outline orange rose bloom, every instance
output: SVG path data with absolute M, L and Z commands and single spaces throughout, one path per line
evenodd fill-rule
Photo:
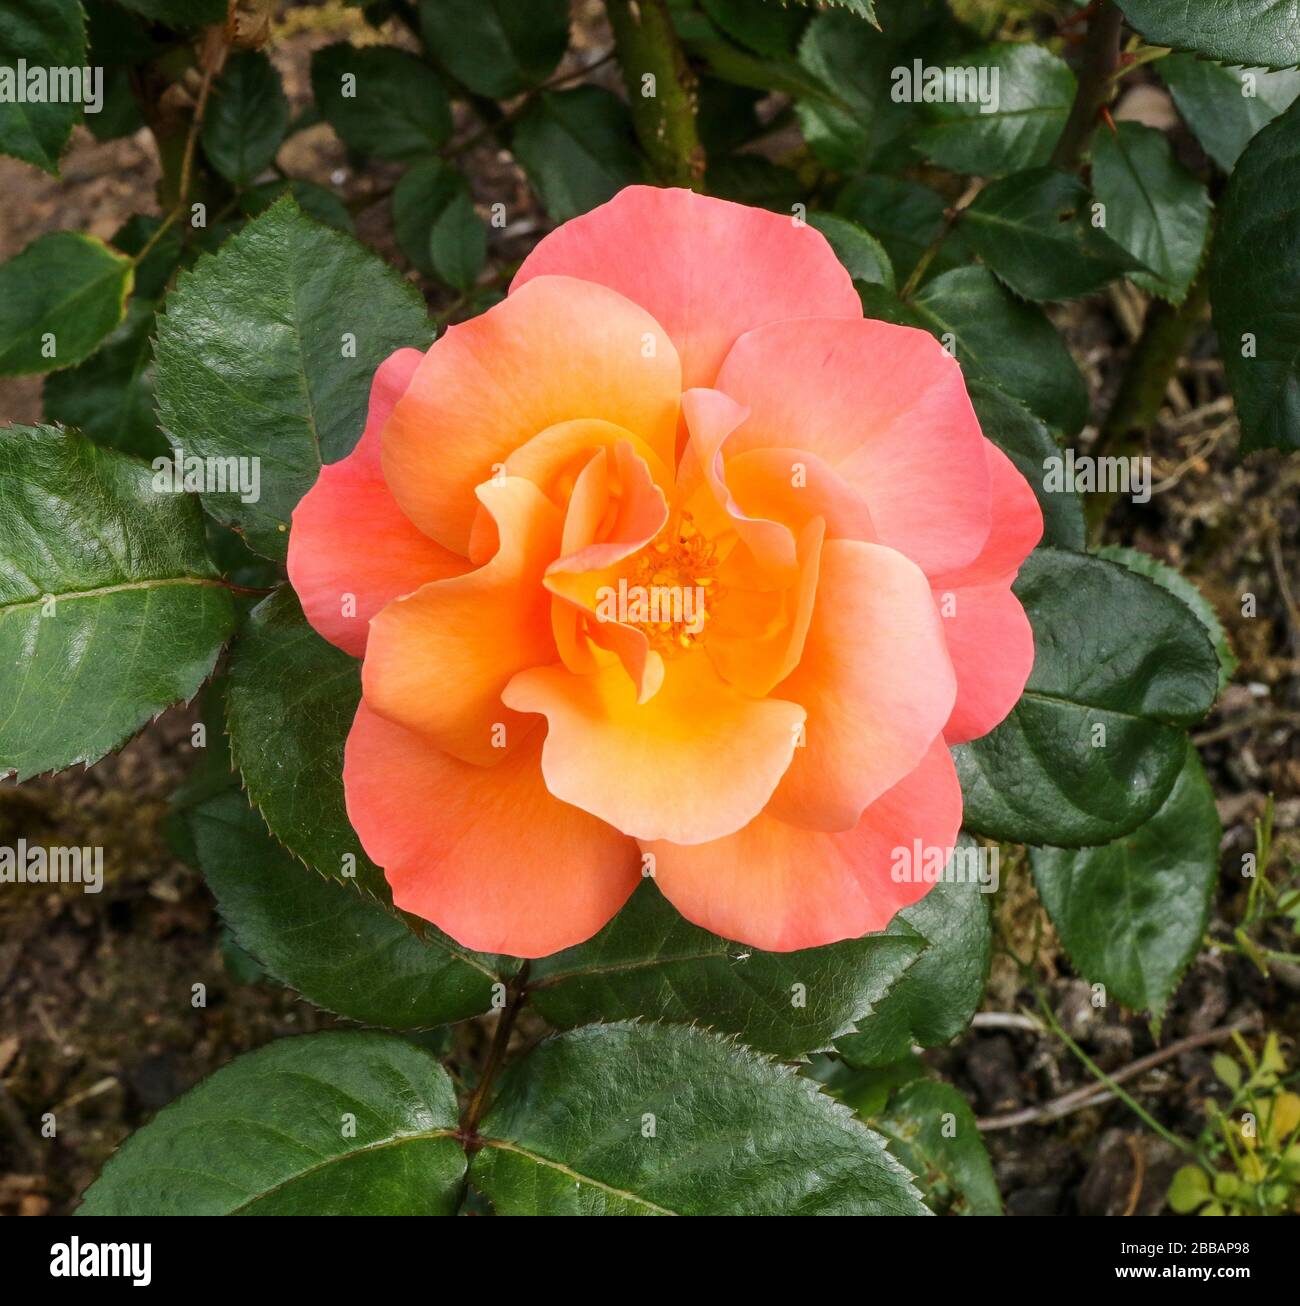
M 368 854 L 385 869 L 395 902 L 473 949 L 538 957 L 585 940 L 616 914 L 647 868 L 683 916 L 723 936 L 770 951 L 806 948 L 880 929 L 929 885 L 890 874 L 897 850 L 951 848 L 961 824 L 961 794 L 947 746 L 991 730 L 1018 700 L 1034 659 L 1030 627 L 1009 586 L 1043 526 L 1028 484 L 980 430 L 957 364 L 929 334 L 864 318 L 851 280 L 816 229 L 778 215 L 681 191 L 634 187 L 540 241 L 499 306 L 446 332 L 427 352 L 399 350 L 376 373 L 366 430 L 352 455 L 326 468 L 293 515 L 288 571 L 312 626 L 363 662 L 363 697 L 347 745 L 344 776 L 349 816 Z

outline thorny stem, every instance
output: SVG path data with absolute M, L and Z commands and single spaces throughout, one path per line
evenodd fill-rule
M 1082 64 L 1079 70 L 1077 90 L 1064 128 L 1051 157 L 1052 166 L 1073 172 L 1080 162 L 1095 129 L 1100 111 L 1110 99 L 1114 89 L 1112 77 L 1119 58 L 1122 14 L 1112 0 L 1101 0 L 1089 21 Z
M 697 130 L 697 83 L 677 39 L 665 0 L 604 0 L 624 77 L 636 133 L 661 183 L 698 189 L 703 180 L 706 158 Z
M 473 1152 L 478 1146 L 477 1129 L 497 1077 L 504 1063 L 509 1043 L 519 1012 L 527 1000 L 527 982 L 529 964 L 526 960 L 508 985 L 506 1004 L 499 1017 L 478 1083 L 466 1106 L 461 1122 L 460 1137 L 467 1150 Z
M 1114 399 L 1100 429 L 1092 454 L 1097 457 L 1104 455 L 1129 456 L 1141 447 L 1143 436 L 1161 410 L 1169 383 L 1175 374 L 1189 334 L 1208 302 L 1208 281 L 1203 271 L 1177 308 L 1162 300 L 1153 300 L 1148 308 L 1141 333 L 1135 344 Z M 1094 538 L 1098 535 L 1118 494 L 1098 492 L 1090 496 L 1085 510 Z

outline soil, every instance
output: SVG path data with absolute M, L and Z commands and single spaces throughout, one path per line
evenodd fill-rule
M 175 856 L 165 836 L 167 797 L 193 763 L 189 731 L 193 707 L 168 711 L 122 750 L 93 767 L 0 788 L 0 838 L 104 846 L 107 883 L 94 897 L 73 887 L 0 893 L 0 1215 L 68 1212 L 114 1147 L 162 1106 L 234 1056 L 284 1035 L 342 1025 L 271 983 L 249 979 L 249 961 L 226 945 L 211 896 L 198 875 Z M 1146 505 L 1123 504 L 1110 519 L 1106 541 L 1144 548 L 1194 579 L 1223 619 L 1241 666 L 1197 737 L 1223 820 L 1222 877 L 1210 933 L 1225 938 L 1238 917 L 1246 889 L 1238 869 L 1268 794 L 1276 796 L 1277 866 L 1300 849 L 1300 459 L 1237 454 L 1238 433 L 1207 321 L 1193 342 L 1148 446 L 1160 492 Z M 1040 1107 L 1090 1079 L 1059 1040 L 1013 1020 L 1034 1001 L 1010 955 L 1034 952 L 1062 1025 L 1108 1073 L 1180 1038 L 1244 1019 L 1294 1040 L 1300 1032 L 1300 969 L 1276 966 L 1268 978 L 1238 954 L 1204 950 L 1185 975 L 1157 1038 L 1144 1017 L 1111 1006 L 1099 1012 L 1059 951 L 1022 867 L 1013 866 L 994 905 L 1001 943 L 982 1015 L 966 1035 L 926 1059 L 960 1086 L 982 1119 Z M 1177 1154 L 1118 1101 L 986 1135 L 1007 1207 L 1011 1214 L 1132 1214 L 1159 1211 Z M 39 234 L 67 227 L 108 238 L 133 212 L 158 212 L 153 196 L 160 170 L 148 133 L 102 145 L 79 128 L 58 181 L 12 160 L 0 159 L 0 258 L 9 258 Z M 380 166 L 357 171 L 327 127 L 291 137 L 278 159 L 285 172 L 336 188 L 356 214 L 359 237 L 399 265 L 385 196 L 397 174 Z M 1058 318 L 1103 410 L 1127 355 L 1135 304 L 1116 294 L 1069 306 Z M 484 143 L 466 154 L 479 204 L 507 200 L 511 225 L 492 234 L 491 267 L 507 273 L 547 225 L 510 156 Z M 1202 1124 L 1201 1102 L 1214 1088 L 1208 1047 L 1179 1055 L 1127 1085 L 1151 1113 L 1180 1137 L 1193 1137 Z M 330 4 L 324 18 L 277 41 L 274 54 L 297 110 L 306 101 L 309 54 L 357 17 Z M 0 380 L 0 422 L 42 420 L 40 379 Z M 443 291 L 422 282 L 435 314 L 451 307 Z M 585 23 L 589 51 L 604 49 L 599 25 Z M 482 1037 L 472 1024 L 456 1034 L 462 1048 Z M 1255 616 L 1242 615 L 1246 594 L 1255 595 Z

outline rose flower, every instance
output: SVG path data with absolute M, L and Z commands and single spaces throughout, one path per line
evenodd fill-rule
M 309 622 L 328 640 L 362 659 L 363 698 L 347 743 L 344 774 L 348 814 L 367 852 L 385 871 L 396 904 L 477 950 L 539 957 L 587 939 L 618 911 L 646 871 L 684 917 L 725 937 L 770 951 L 806 948 L 878 930 L 929 888 L 923 877 L 892 875 L 898 850 L 951 848 L 961 825 L 962 797 L 948 747 L 991 730 L 1018 700 L 1033 662 L 1032 632 L 1010 585 L 1043 526 L 1029 485 L 980 430 L 957 363 L 928 333 L 864 318 L 850 278 L 818 231 L 791 218 L 678 190 L 634 187 L 545 237 L 522 265 L 505 300 L 421 351 L 398 350 L 376 372 L 365 432 L 352 454 L 325 468 L 293 515 L 287 567 Z

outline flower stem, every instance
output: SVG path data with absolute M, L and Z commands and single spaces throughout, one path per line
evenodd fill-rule
M 530 965 L 526 960 L 508 986 L 506 1004 L 499 1017 L 478 1083 L 467 1105 L 461 1121 L 460 1135 L 467 1149 L 472 1152 L 477 1149 L 477 1129 L 498 1075 L 504 1063 L 509 1043 L 519 1012 L 527 1000 L 526 984 Z
M 1077 90 L 1065 126 L 1053 152 L 1051 162 L 1055 167 L 1072 172 L 1078 167 L 1096 126 L 1100 110 L 1109 100 L 1114 90 L 1113 74 L 1119 59 L 1122 14 L 1112 0 L 1101 0 L 1089 20 L 1082 64 L 1079 71 Z
M 1178 308 L 1162 300 L 1153 300 L 1148 307 L 1140 336 L 1135 343 L 1111 407 L 1103 421 L 1092 452 L 1095 457 L 1106 455 L 1129 457 L 1141 449 L 1144 436 L 1161 409 L 1169 382 L 1173 379 L 1191 329 L 1202 314 L 1208 301 L 1207 279 L 1203 270 Z M 1114 492 L 1096 492 L 1088 497 L 1085 512 L 1095 539 L 1118 495 Z
M 697 129 L 697 83 L 677 39 L 665 0 L 604 0 L 622 69 L 636 133 L 660 183 L 698 189 L 703 179 L 706 160 Z

